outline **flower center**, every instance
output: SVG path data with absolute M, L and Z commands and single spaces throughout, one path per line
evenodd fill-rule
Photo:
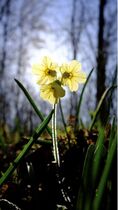
M 71 74 L 67 72 L 64 72 L 63 77 L 63 78 L 67 79 L 65 78 L 70 78 L 71 76 Z
M 56 75 L 56 71 L 54 70 L 47 69 L 47 74 L 53 77 L 57 76 Z

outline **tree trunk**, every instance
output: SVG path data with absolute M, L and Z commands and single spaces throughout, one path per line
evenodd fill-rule
M 0 59 L 0 100 L 1 98 L 0 103 L 0 108 L 2 111 L 2 113 L 0 113 L 0 120 L 2 120 L 5 124 L 6 120 L 6 110 L 8 109 L 7 106 L 6 92 L 5 85 L 5 79 L 4 81 L 5 75 L 5 67 L 6 67 L 5 65 L 7 57 L 7 49 L 8 33 L 8 23 L 9 25 L 8 21 L 10 14 L 10 6 L 11 0 L 7 0 L 4 5 L 2 9 L 2 13 L 5 15 L 6 19 L 3 23 L 3 46 L 1 51 L 2 51 Z M 2 23 L 2 20 L 1 21 Z
M 105 90 L 105 78 L 106 62 L 106 58 L 104 42 L 104 30 L 105 26 L 104 11 L 106 3 L 106 0 L 100 0 L 99 11 L 99 21 L 98 25 L 99 23 L 98 40 L 98 48 L 97 65 L 97 105 L 100 100 L 102 95 Z M 102 108 L 101 107 L 100 118 L 101 122 L 104 123 L 106 117 L 107 111 L 106 101 L 105 103 L 104 101 Z

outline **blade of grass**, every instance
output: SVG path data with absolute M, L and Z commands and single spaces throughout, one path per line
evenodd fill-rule
M 44 120 L 44 116 L 43 115 L 40 111 L 32 98 L 26 89 L 21 82 L 16 79 L 15 80 L 15 81 L 21 89 L 25 95 L 32 106 L 34 110 L 41 120 L 42 122 Z M 51 137 L 52 137 L 52 133 L 50 128 L 47 126 L 46 129 Z
M 91 170 L 88 182 L 90 182 L 88 189 L 88 193 L 86 197 L 86 200 L 84 206 L 84 210 L 91 210 L 93 201 L 93 196 L 96 188 L 96 184 L 99 179 L 100 175 L 100 170 L 101 166 L 100 168 L 102 158 L 105 153 L 105 149 L 103 144 L 104 142 L 104 128 L 100 126 L 99 131 L 99 136 L 96 143 L 94 150 L 93 157 L 92 155 L 92 160 L 90 164 L 91 164 L 89 168 L 87 169 L 90 170 Z
M 82 178 L 80 187 L 77 200 L 76 210 L 88 210 L 90 206 L 91 194 L 91 174 L 92 162 L 95 149 L 95 145 L 90 145 L 88 148 L 85 159 L 83 169 Z
M 80 112 L 81 105 L 84 92 L 87 85 L 91 76 L 94 69 L 92 69 L 89 74 L 85 83 L 81 92 L 79 101 L 77 107 L 76 115 L 75 128 L 75 132 L 78 124 Z
M 109 150 L 112 144 L 112 142 L 117 131 L 116 132 L 116 127 L 115 122 L 116 120 L 114 116 L 111 129 L 109 141 L 109 145 L 108 150 Z
M 10 165 L 9 167 L 0 179 L 0 186 L 6 181 L 11 174 L 16 168 L 19 163 L 24 157 L 28 151 L 29 151 L 31 147 L 37 139 L 42 133 L 45 129 L 47 125 L 52 117 L 52 115 L 54 112 L 54 111 L 53 109 L 50 113 L 42 123 L 37 127 L 32 136 L 28 142 L 24 147 L 17 157 L 16 158 Z
M 37 144 L 44 145 L 52 145 L 52 141 L 47 139 L 43 140 L 45 139 L 39 139 L 39 137 L 35 143 Z M 28 141 L 30 138 L 31 137 L 22 137 L 23 140 Z
M 108 116 L 109 116 L 111 104 L 113 100 L 113 91 L 111 91 L 111 92 L 108 99 Z M 116 67 L 112 81 L 111 87 L 112 86 L 113 86 L 117 84 L 117 65 Z
M 90 125 L 89 130 L 91 131 L 94 125 L 96 120 L 99 113 L 104 100 L 105 100 L 105 99 L 109 92 L 110 91 L 118 86 L 112 86 L 108 88 L 107 88 L 103 94 L 101 98 L 95 111 L 93 119 L 91 124 Z
M 117 137 L 116 135 L 112 142 L 112 144 L 108 153 L 106 162 L 102 176 L 100 181 L 98 187 L 95 198 L 94 197 L 93 204 L 93 210 L 100 210 L 101 202 L 102 204 L 102 199 L 105 189 L 106 185 L 109 175 L 112 165 L 112 162 L 114 158 L 117 151 Z
M 98 178 L 100 167 L 101 160 L 103 156 L 104 152 L 104 136 L 105 138 L 104 128 L 102 127 L 100 127 L 99 131 L 99 135 L 96 143 L 95 150 L 93 158 L 93 162 L 92 173 L 92 186 L 94 190 L 95 187 L 97 178 Z

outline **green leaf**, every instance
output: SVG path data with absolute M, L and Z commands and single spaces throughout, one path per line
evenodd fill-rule
M 114 138 L 117 131 L 116 126 L 116 120 L 114 116 L 111 129 L 109 141 L 109 145 L 108 150 L 109 150 L 112 144 L 112 142 Z
M 34 110 L 41 120 L 42 122 L 44 119 L 43 114 L 40 112 L 37 106 L 32 98 L 26 89 L 21 82 L 16 79 L 15 80 L 15 81 L 24 93 L 28 100 L 32 106 Z M 50 136 L 52 137 L 52 133 L 50 128 L 48 127 L 46 127 L 47 130 Z
M 81 184 L 78 195 L 77 201 L 76 210 L 86 210 L 90 209 L 91 197 L 91 180 L 92 182 L 91 177 L 92 162 L 95 149 L 95 145 L 90 145 L 88 148 L 85 159 L 83 169 Z
M 89 131 L 90 130 L 91 131 L 96 121 L 98 115 L 102 106 L 103 102 L 108 94 L 111 90 L 117 87 L 118 86 L 112 86 L 108 88 L 107 88 L 103 94 L 101 98 L 95 111 L 93 119 L 91 124 L 90 125 Z
M 92 69 L 89 74 L 85 83 L 81 92 L 79 101 L 77 106 L 76 115 L 75 128 L 76 131 L 76 126 L 77 128 L 79 118 L 81 105 L 83 97 L 84 92 L 87 85 L 91 76 L 94 69 Z
M 111 104 L 114 99 L 113 98 L 113 91 L 111 91 L 110 95 L 109 93 L 108 104 L 108 108 L 107 113 L 108 111 L 108 117 L 110 113 L 110 110 Z M 112 81 L 111 86 L 115 86 L 117 83 L 117 65 L 116 67 Z
M 102 203 L 102 200 L 106 185 L 109 175 L 112 165 L 113 160 L 117 152 L 117 137 L 116 135 L 112 142 L 112 144 L 110 148 L 108 153 L 106 162 L 103 173 L 102 174 L 99 184 L 97 189 L 96 194 L 93 201 L 93 210 L 100 210 L 100 207 Z
M 96 143 L 95 150 L 93 158 L 93 162 L 92 173 L 92 185 L 93 189 L 95 188 L 97 177 L 99 176 L 100 166 L 102 158 L 106 151 L 104 147 L 104 136 L 105 138 L 104 128 L 101 127 L 99 130 L 99 135 Z
M 17 157 L 16 158 L 10 165 L 9 167 L 0 179 L 0 185 L 2 185 L 8 178 L 11 174 L 16 168 L 17 166 L 24 157 L 29 150 L 30 150 L 31 146 L 35 143 L 37 139 L 42 133 L 45 129 L 50 120 L 51 119 L 54 112 L 54 111 L 53 109 L 50 113 L 42 123 L 37 127 L 32 136 L 28 142 L 24 147 Z

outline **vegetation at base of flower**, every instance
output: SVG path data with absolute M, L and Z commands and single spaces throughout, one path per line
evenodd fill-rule
M 116 185 L 115 180 L 116 166 L 115 168 L 116 150 L 116 124 L 114 120 L 114 123 L 108 124 L 105 128 L 99 127 L 90 131 L 87 129 L 79 129 L 76 138 L 74 138 L 73 128 L 71 130 L 71 126 L 67 126 L 67 130 L 69 135 L 71 139 L 71 148 L 68 148 L 67 139 L 64 130 L 58 131 L 59 148 L 61 159 L 61 167 L 60 167 L 62 178 L 64 178 L 63 185 L 66 192 L 70 198 L 73 206 L 71 209 L 76 210 L 85 209 L 95 210 L 100 209 L 100 210 L 104 209 L 109 210 L 112 205 L 115 205 L 114 189 Z M 39 202 L 43 195 L 48 202 L 49 207 L 51 203 L 63 204 L 68 210 L 70 204 L 65 202 L 61 196 L 61 195 L 57 193 L 55 195 L 54 182 L 56 189 L 60 189 L 54 178 L 55 171 L 53 167 L 51 151 L 52 146 L 51 141 L 46 140 L 43 135 L 44 140 L 40 142 L 40 136 L 38 141 L 34 143 L 33 147 L 29 151 L 24 159 L 18 165 L 14 173 L 8 179 L 0 189 L 0 196 L 9 198 L 9 192 L 13 197 L 15 189 L 16 194 L 17 193 L 20 204 L 21 207 L 33 205 L 35 206 L 38 205 L 41 209 L 41 202 Z M 24 138 L 11 147 L 10 145 L 7 146 L 6 153 L 7 158 L 5 159 L 1 157 L 2 162 L 0 163 L 5 166 L 3 172 L 11 161 L 12 164 L 13 158 L 22 152 L 23 146 L 29 142 L 29 138 L 26 139 Z M 50 195 L 45 193 L 45 187 L 48 187 L 48 191 Z M 38 186 L 41 186 L 42 190 L 38 192 Z M 29 195 L 31 198 L 36 198 L 34 203 L 33 199 L 29 199 Z M 53 197 L 53 201 L 49 199 L 51 195 Z M 25 197 L 25 204 L 21 201 Z M 9 151 L 12 157 L 9 160 Z M 23 189 L 21 194 L 19 194 L 19 190 Z M 32 195 L 32 190 L 35 185 L 35 187 Z M 94 193 L 96 190 L 97 194 Z M 38 193 L 38 198 L 36 196 Z M 30 185 L 30 188 L 27 187 Z M 47 204 L 43 204 L 44 206 Z
M 80 83 L 81 84 L 84 83 L 86 80 L 86 75 L 81 69 L 81 65 L 77 60 L 73 60 L 68 64 L 63 64 L 60 66 L 53 61 L 49 57 L 45 56 L 44 56 L 41 63 L 37 64 L 34 64 L 32 67 L 32 72 L 37 75 L 38 82 L 37 83 L 40 87 L 40 96 L 45 100 L 52 104 L 57 103 L 58 103 L 59 100 L 58 99 L 65 96 L 65 91 L 63 88 L 63 86 L 68 86 L 71 92 L 76 91 L 77 91 Z
M 62 118 L 63 126 L 62 130 L 57 129 L 58 133 L 58 145 L 60 157 L 60 167 L 54 162 L 52 135 L 53 131 L 48 124 L 50 120 L 55 113 L 54 109 L 46 119 L 24 86 L 17 80 L 15 80 L 25 95 L 37 115 L 41 119 L 41 124 L 33 132 L 27 133 L 25 127 L 23 133 L 22 125 L 17 122 L 14 131 L 10 133 L 7 125 L 0 129 L 0 153 L 1 163 L 0 168 L 1 172 L 0 185 L 0 198 L 6 198 L 15 203 L 23 209 L 49 209 L 54 210 L 59 208 L 63 208 L 69 210 L 110 210 L 111 208 L 116 209 L 116 165 L 117 152 L 116 123 L 115 117 L 112 122 L 107 121 L 107 123 L 103 126 L 99 120 L 99 115 L 103 102 L 107 96 L 113 92 L 116 87 L 115 85 L 108 88 L 103 94 L 96 110 L 94 110 L 92 119 L 88 128 L 82 123 L 79 115 L 81 107 L 84 91 L 87 85 L 93 70 L 89 74 L 84 85 L 78 102 L 76 118 L 71 116 L 69 117 L 69 121 L 65 121 L 61 102 L 59 99 L 65 95 L 63 87 L 64 84 L 68 85 L 71 90 L 76 88 L 77 86 L 70 83 L 68 79 L 69 73 L 72 73 L 71 76 L 75 76 L 76 69 L 79 69 L 78 62 L 74 61 L 70 62 L 70 64 L 63 64 L 61 68 L 62 74 L 63 75 L 61 79 L 56 75 L 59 69 L 54 72 L 54 64 L 51 64 L 50 60 L 44 58 L 43 70 L 45 73 L 46 66 L 50 67 L 52 72 L 50 74 L 54 80 L 50 79 L 46 80 L 46 84 L 40 84 L 40 93 L 43 99 L 48 101 L 53 104 L 59 102 Z M 0 199 L 0 209 L 4 200 Z M 70 81 L 75 84 L 75 80 Z M 54 117 L 54 127 L 55 125 L 55 119 Z

